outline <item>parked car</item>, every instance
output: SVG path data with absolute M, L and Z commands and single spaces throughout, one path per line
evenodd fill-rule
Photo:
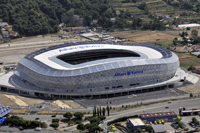
M 36 131 L 41 131 L 41 127 L 37 127 L 33 130 Z

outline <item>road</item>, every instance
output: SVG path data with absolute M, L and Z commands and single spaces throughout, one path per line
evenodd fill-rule
M 171 101 L 171 103 L 166 102 L 153 104 L 146 106 L 139 107 L 131 109 L 118 112 L 110 113 L 112 114 L 103 121 L 105 122 L 100 124 L 101 128 L 105 129 L 108 122 L 117 118 L 123 117 L 124 116 L 128 116 L 145 113 L 162 112 L 173 111 L 177 113 L 178 115 L 178 108 L 180 107 L 184 107 L 187 109 L 196 108 L 200 108 L 200 104 L 199 102 L 200 98 L 194 98 L 190 99 L 180 100 L 175 101 Z M 39 118 L 40 121 L 43 121 L 48 123 L 49 124 L 50 124 L 52 117 L 49 115 L 18 115 L 21 117 L 28 120 L 34 120 L 35 118 Z M 13 132 L 19 132 L 19 129 L 12 127 L 14 128 L 11 128 L 6 126 L 0 128 L 0 132 L 4 132 L 8 131 Z M 70 132 L 76 129 L 77 125 L 65 128 L 65 130 L 69 131 Z M 44 129 L 41 131 L 46 132 L 57 132 L 50 127 L 46 130 Z M 34 132 L 33 129 L 28 129 L 30 130 L 25 130 L 22 132 Z M 62 115 L 57 115 L 56 118 L 63 118 Z M 168 109 L 164 108 L 167 107 L 168 107 Z M 64 124 L 67 125 L 67 124 L 68 123 Z M 86 124 L 85 122 L 84 124 Z M 62 130 L 64 130 L 63 128 Z
M 127 110 L 122 111 L 113 113 L 111 113 L 111 116 L 107 117 L 105 121 L 104 119 L 104 123 L 100 124 L 100 127 L 104 129 L 109 121 L 125 116 L 137 115 L 144 113 L 162 112 L 173 111 L 178 114 L 178 108 L 181 107 L 185 107 L 187 109 L 196 108 L 200 108 L 200 101 L 199 103 L 200 98 L 195 98 L 191 99 L 181 100 L 173 101 L 170 103 L 167 102 L 154 104 L 146 106 L 144 106 Z M 67 128 L 68 131 L 72 131 L 76 129 L 76 126 L 72 126 Z M 165 107 L 170 107 L 167 109 L 165 109 Z M 143 112 L 144 111 L 146 112 Z

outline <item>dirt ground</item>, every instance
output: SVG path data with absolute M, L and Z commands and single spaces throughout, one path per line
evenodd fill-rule
M 39 99 L 33 98 L 29 98 L 25 97 L 17 96 L 17 98 L 21 99 L 21 100 L 26 102 L 29 106 L 32 106 L 44 103 L 46 101 Z
M 179 88 L 179 90 L 181 90 L 186 92 L 190 94 L 191 93 L 194 95 L 198 96 L 199 94 L 200 96 L 200 86 L 190 85 L 186 86 L 184 86 Z
M 0 103 L 1 105 L 12 106 L 18 106 L 18 104 L 17 104 L 7 97 L 6 98 L 5 94 L 0 94 Z
M 3 105 L 14 107 L 15 105 L 15 107 L 18 106 L 31 106 L 39 104 L 41 104 L 45 101 L 44 100 L 32 98 L 29 98 L 20 96 L 12 95 L 0 94 L 0 104 Z
M 131 42 L 134 43 L 151 43 L 168 42 L 173 41 L 173 40 L 176 36 L 174 35 L 162 32 L 150 31 L 138 31 L 134 32 L 125 32 L 109 33 L 113 36 L 119 37 L 120 38 L 124 38 L 128 40 L 129 40 L 130 44 Z
M 52 107 L 56 108 L 60 108 L 63 107 L 61 108 L 73 109 L 77 109 L 84 108 L 84 107 L 77 103 L 72 100 L 57 100 L 51 103 L 51 105 Z

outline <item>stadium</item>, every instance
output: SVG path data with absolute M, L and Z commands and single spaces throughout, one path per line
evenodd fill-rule
M 157 90 L 172 87 L 179 85 L 179 81 L 185 78 L 177 78 L 177 72 L 179 69 L 179 60 L 176 54 L 160 46 L 151 44 L 132 44 L 126 43 L 104 42 L 78 42 L 74 43 L 67 43 L 46 48 L 36 51 L 27 55 L 18 62 L 18 66 L 9 80 L 9 83 L 19 90 L 19 93 L 44 97 L 59 98 L 97 98 L 110 97 L 131 94 L 140 92 Z M 12 91 L 17 91 L 12 88 Z M 2 86 L 1 90 L 5 88 Z

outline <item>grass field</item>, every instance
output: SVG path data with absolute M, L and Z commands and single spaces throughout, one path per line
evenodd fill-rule
M 112 35 L 116 37 L 128 39 L 129 41 L 125 43 L 147 43 L 160 44 L 165 47 L 168 47 L 173 44 L 172 42 L 175 37 L 180 37 L 177 35 L 183 31 L 162 31 L 164 32 L 156 31 L 133 31 L 131 32 L 125 32 L 109 33 Z M 192 65 L 193 66 L 200 66 L 200 59 L 195 56 L 191 55 L 188 53 L 183 53 L 173 52 L 175 53 L 179 56 L 180 64 L 181 67 L 188 68 Z M 189 31 L 187 31 L 190 36 L 190 34 L 192 29 Z M 196 29 L 199 31 L 200 33 L 200 29 Z
M 131 32 L 125 32 L 109 33 L 113 36 L 121 38 L 125 38 L 125 39 L 129 40 L 130 43 L 155 43 L 168 42 L 172 42 L 175 37 L 176 37 L 175 35 L 163 32 L 151 31 L 133 31 Z
M 200 59 L 193 55 L 191 55 L 188 53 L 183 53 L 173 52 L 176 53 L 178 55 L 180 63 L 180 66 L 186 68 L 186 69 L 190 67 L 191 65 L 194 66 L 200 66 Z

